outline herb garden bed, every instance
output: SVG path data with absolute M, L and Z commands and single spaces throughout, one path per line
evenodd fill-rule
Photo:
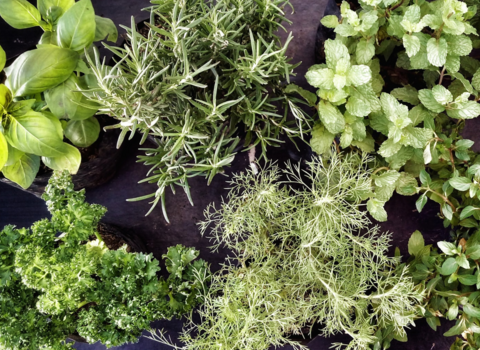
M 109 208 L 104 220 L 126 228 L 146 244 L 140 250 L 150 252 L 159 260 L 167 251 L 167 247 L 179 244 L 195 247 L 201 252 L 199 256 L 212 264 L 212 270 L 217 270 L 224 260 L 228 253 L 225 248 L 213 254 L 209 248 L 212 243 L 200 235 L 196 223 L 204 219 L 203 210 L 212 202 L 220 203 L 220 198 L 227 196 L 227 178 L 218 174 L 208 187 L 205 179 L 197 177 L 189 180 L 191 196 L 196 205 L 192 206 L 182 190 L 174 196 L 169 194 L 166 200 L 170 222 L 166 224 L 162 211 L 158 208 L 145 218 L 144 214 L 150 209 L 150 204 L 145 201 L 134 203 L 126 202 L 127 199 L 140 197 L 146 193 L 156 192 L 157 188 L 155 184 L 136 184 L 145 177 L 146 167 L 137 163 L 137 156 L 145 154 L 138 150 L 139 136 L 127 142 L 118 173 L 108 182 L 86 192 L 88 202 L 101 204 Z M 449 240 L 449 229 L 444 228 L 441 219 L 437 217 L 438 205 L 430 201 L 420 215 L 415 209 L 415 198 L 396 195 L 385 205 L 390 220 L 380 224 L 382 231 L 392 232 L 393 237 L 389 254 L 393 256 L 395 247 L 399 247 L 402 254 L 407 256 L 410 234 L 416 230 L 422 231 L 427 244 L 435 244 L 439 241 Z M 327 4 L 327 1 L 305 0 L 292 0 L 297 14 L 287 16 L 295 22 L 286 28 L 292 31 L 295 38 L 287 53 L 296 62 L 303 61 L 302 65 L 296 69 L 297 75 L 292 81 L 305 88 L 309 87 L 304 78 L 305 73 L 315 62 L 315 45 L 318 23 Z M 3 200 L 0 206 L 0 227 L 9 224 L 15 224 L 20 227 L 29 226 L 32 222 L 45 216 L 44 209 L 44 202 L 10 187 L 0 184 L 0 194 Z M 454 341 L 454 337 L 443 338 L 443 333 L 449 329 L 453 324 L 442 319 L 442 325 L 435 333 L 422 319 L 417 323 L 417 327 L 408 330 L 408 343 L 393 342 L 390 349 L 424 350 L 447 350 Z M 114 1 L 99 0 L 93 3 L 97 12 L 113 19 L 116 23 L 129 24 L 129 18 L 132 13 L 132 1 Z M 302 146 L 302 151 L 292 150 L 292 145 L 288 143 L 276 148 L 269 149 L 269 159 L 278 160 L 279 164 L 292 159 L 309 158 L 311 154 L 308 147 Z M 336 336 L 327 339 L 320 337 L 305 340 L 311 350 L 326 350 L 333 342 L 342 341 L 348 342 L 348 337 Z M 480 147 L 480 120 L 474 119 L 466 122 L 463 136 L 476 142 L 476 147 Z M 243 171 L 249 167 L 249 155 L 244 152 L 238 154 L 232 164 L 226 171 L 227 176 Z M 142 338 L 138 344 L 124 345 L 121 349 L 132 350 L 169 349 L 171 348 Z M 161 327 L 170 332 L 175 339 L 181 327 L 178 321 L 168 322 L 161 321 Z M 75 348 L 83 350 L 95 350 L 104 349 L 103 345 L 93 344 L 76 344 Z M 0 37 L 0 45 L 4 45 L 4 39 Z M 133 6 L 137 9 L 142 6 L 137 3 Z M 261 153 L 261 148 L 257 147 L 257 155 Z M 149 1 L 145 1 L 145 6 L 149 5 Z M 282 347 L 289 350 L 293 347 Z M 163 268 L 161 273 L 167 272 Z M 25 211 L 24 215 L 18 215 Z

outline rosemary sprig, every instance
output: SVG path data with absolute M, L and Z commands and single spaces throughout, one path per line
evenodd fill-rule
M 101 111 L 121 121 L 116 127 L 122 128 L 119 145 L 130 131 L 130 138 L 137 131 L 143 134 L 142 142 L 150 135 L 155 140 L 155 148 L 145 149 L 146 155 L 138 159 L 151 168 L 145 181 L 159 185 L 156 192 L 136 199 L 153 198 L 152 209 L 161 200 L 166 220 L 165 192 L 168 187 L 181 186 L 190 198 L 188 180 L 192 176 L 205 176 L 209 183 L 214 176 L 232 163 L 243 131 L 245 148 L 262 146 L 261 156 L 266 158 L 267 147 L 281 144 L 280 133 L 293 138 L 310 129 L 308 116 L 295 105 L 300 102 L 288 94 L 282 82 L 288 82 L 296 65 L 291 65 L 285 53 L 292 38 L 291 34 L 283 46 L 273 33 L 282 27 L 281 22 L 286 21 L 284 9 L 290 2 L 283 0 L 206 1 L 200 0 L 179 1 L 160 0 L 153 2 L 147 36 L 139 34 L 133 21 L 131 28 L 127 28 L 128 44 L 123 48 L 107 47 L 121 59 L 114 67 L 108 67 L 97 57 L 90 57 L 90 65 L 98 81 L 98 88 L 83 92 L 92 100 L 102 105 Z M 296 112 L 293 120 L 287 118 L 289 108 Z

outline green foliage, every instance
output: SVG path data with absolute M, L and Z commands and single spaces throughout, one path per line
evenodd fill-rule
M 5 177 L 25 188 L 30 186 L 39 170 L 41 157 L 44 164 L 54 170 L 67 170 L 72 174 L 76 174 L 82 160 L 78 149 L 64 142 L 64 136 L 77 147 L 87 147 L 95 142 L 99 134 L 98 122 L 93 116 L 98 110 L 98 106 L 88 102 L 79 89 L 88 88 L 95 78 L 85 63 L 84 50 L 92 51 L 94 41 L 102 40 L 106 37 L 115 41 L 119 35 L 112 20 L 96 17 L 90 0 L 81 0 L 76 3 L 72 0 L 38 0 L 38 9 L 25 0 L 0 0 L 0 16 L 13 27 L 19 29 L 40 26 L 44 31 L 37 48 L 20 55 L 11 66 L 4 70 L 7 76 L 6 85 L 0 84 L 0 169 Z M 68 131 L 64 132 L 59 119 L 67 119 L 84 122 L 72 123 L 68 124 Z M 4 68 L 6 61 L 5 53 L 0 47 L 0 71 Z M 15 158 L 9 156 L 16 152 Z
M 198 349 L 260 350 L 290 344 L 297 349 L 307 349 L 287 336 L 300 333 L 316 324 L 321 325 L 321 334 L 326 336 L 341 332 L 352 337 L 346 349 L 368 349 L 382 338 L 378 332 L 387 327 L 397 340 L 405 337 L 405 328 L 412 324 L 419 311 L 417 307 L 424 296 L 422 288 L 415 287 L 405 265 L 399 264 L 399 259 L 387 257 L 389 236 L 380 232 L 378 227 L 369 228 L 370 222 L 361 204 L 371 190 L 371 172 L 366 168 L 368 159 L 353 155 L 341 157 L 334 154 L 330 157 L 317 158 L 306 164 L 306 170 L 290 165 L 283 171 L 272 165 L 255 175 L 252 171 L 234 176 L 228 198 L 218 211 L 213 205 L 206 211 L 206 221 L 201 224 L 202 233 L 211 229 L 215 247 L 227 247 L 234 255 L 213 278 L 210 291 L 199 311 L 202 323 L 191 321 L 181 338 L 185 345 L 176 349 Z M 153 339 L 165 343 L 170 343 L 163 334 L 153 332 Z M 344 348 L 342 344 L 335 344 L 336 349 Z
M 458 336 L 450 350 L 471 350 L 478 349 L 480 345 L 480 329 L 479 325 L 480 319 L 480 272 L 477 260 L 480 258 L 480 233 L 476 232 L 468 240 L 462 239 L 456 244 L 448 242 L 437 242 L 438 249 L 430 245 L 425 246 L 422 236 L 418 231 L 410 238 L 409 246 L 414 246 L 414 251 L 409 251 L 412 255 L 409 260 L 409 270 L 415 282 L 426 288 L 426 305 L 423 316 L 434 331 L 441 324 L 440 319 L 443 317 L 449 320 L 456 320 L 455 325 L 446 332 L 443 336 Z
M 159 188 L 156 192 L 137 199 L 153 198 L 153 207 L 161 201 L 166 220 L 165 193 L 170 186 L 181 185 L 190 198 L 188 180 L 192 176 L 206 176 L 209 184 L 215 175 L 222 172 L 234 159 L 242 130 L 245 135 L 244 146 L 249 148 L 260 144 L 265 158 L 267 146 L 279 145 L 281 133 L 290 138 L 298 136 L 309 129 L 307 117 L 297 105 L 298 100 L 290 95 L 297 92 L 309 99 L 313 96 L 301 88 L 281 85 L 293 74 L 294 67 L 285 54 L 292 37 L 288 37 L 284 46 L 273 33 L 282 27 L 281 22 L 286 20 L 284 10 L 291 4 L 286 0 L 222 0 L 218 1 L 190 0 L 185 1 L 155 0 L 151 9 L 150 21 L 147 25 L 148 33 L 138 33 L 132 19 L 132 28 L 127 30 L 128 42 L 125 48 L 109 48 L 121 60 L 112 68 L 103 64 L 98 57 L 89 63 L 98 80 L 98 87 L 83 92 L 91 99 L 102 105 L 100 110 L 121 122 L 116 126 L 122 129 L 119 145 L 129 131 L 132 135 L 137 131 L 143 134 L 143 142 L 149 135 L 155 138 L 156 146 L 146 150 L 146 155 L 139 160 L 152 168 L 144 181 L 157 184 Z M 295 121 L 287 119 L 288 109 L 294 113 Z M 285 107 L 285 113 L 280 112 L 279 104 Z
M 97 229 L 99 221 L 107 211 L 103 206 L 85 203 L 84 191 L 75 191 L 68 174 L 54 173 L 43 197 L 52 217 L 37 222 L 29 229 L 17 229 L 8 225 L 0 234 L 0 289 L 1 293 L 0 304 L 0 347 L 7 349 L 24 349 L 35 350 L 40 348 L 63 349 L 71 347 L 64 342 L 70 334 L 78 334 L 91 343 L 100 341 L 108 347 L 118 346 L 128 342 L 135 342 L 143 330 L 149 328 L 152 321 L 182 315 L 190 311 L 202 300 L 209 277 L 208 266 L 203 260 L 196 260 L 199 251 L 181 246 L 171 247 L 165 257 L 170 275 L 166 280 L 158 277 L 159 263 L 151 254 L 129 253 L 126 245 L 114 252 L 107 249 Z
M 361 7 L 354 11 L 346 1 L 341 6 L 341 18 L 327 16 L 321 20 L 324 26 L 335 29 L 336 38 L 325 42 L 326 64 L 312 66 L 306 76 L 310 84 L 317 88 L 319 119 L 313 130 L 311 144 L 314 150 L 320 154 L 328 152 L 333 142 L 340 148 L 377 154 L 376 162 L 371 164 L 377 168 L 372 179 L 375 189 L 366 207 L 375 219 L 382 221 L 387 219 L 386 213 L 382 208 L 395 191 L 403 195 L 421 195 L 417 202 L 417 209 L 421 211 L 429 199 L 439 203 L 445 225 L 477 227 L 477 221 L 473 221 L 474 208 L 462 215 L 462 209 L 467 207 L 480 208 L 480 202 L 476 203 L 475 171 L 465 174 L 476 162 L 474 153 L 469 150 L 474 142 L 462 139 L 461 134 L 466 119 L 476 118 L 480 114 L 479 93 L 480 62 L 468 56 L 478 39 L 477 31 L 470 21 L 476 23 L 476 6 L 455 0 L 411 1 L 372 0 L 359 3 Z M 357 85 L 349 83 L 349 68 L 364 72 Z M 375 135 L 375 146 L 372 139 L 368 148 L 363 144 Z M 378 178 L 386 175 L 386 181 L 379 183 Z

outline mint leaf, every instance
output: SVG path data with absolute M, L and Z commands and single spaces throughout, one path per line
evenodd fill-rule
M 338 25 L 339 24 L 338 17 L 334 15 L 326 15 L 328 16 L 324 16 L 321 20 L 322 25 L 323 25 L 328 28 L 336 28 Z
M 464 208 L 463 208 L 460 214 L 460 219 L 462 220 L 467 218 L 473 215 L 475 211 L 480 210 L 480 208 L 476 208 L 472 206 L 468 206 Z
M 348 70 L 346 78 L 347 78 L 347 84 L 350 85 L 357 86 L 362 85 L 367 83 L 371 80 L 372 76 L 371 72 L 370 67 L 369 67 L 365 65 L 354 65 Z
M 452 209 L 450 205 L 446 203 L 443 203 L 441 207 L 442 212 L 445 217 L 449 220 L 452 220 L 453 214 L 453 213 Z
M 432 94 L 435 99 L 439 104 L 444 105 L 448 104 L 448 103 L 453 101 L 453 97 L 450 91 L 445 88 L 445 87 L 441 85 L 437 85 L 432 88 Z
M 313 151 L 317 153 L 317 154 L 321 154 L 328 153 L 331 149 L 335 135 L 331 133 L 321 124 L 317 123 L 314 127 L 312 133 L 312 138 L 310 142 Z
M 343 131 L 345 127 L 345 121 L 344 117 L 337 107 L 333 105 L 326 101 L 321 100 L 318 106 L 319 115 L 321 120 L 329 132 L 333 134 L 339 133 Z
M 296 92 L 306 100 L 310 106 L 315 106 L 318 98 L 316 94 L 302 88 L 297 85 L 293 84 L 289 84 L 285 89 L 285 93 L 292 93 Z
M 470 188 L 471 182 L 472 184 L 471 180 L 465 177 L 454 177 L 449 180 L 449 184 L 454 188 L 460 191 L 466 191 Z
M 475 307 L 469 303 L 467 303 L 467 304 L 463 306 L 463 311 L 468 315 L 472 317 L 479 318 L 480 318 L 480 309 L 476 307 Z
M 402 144 L 396 143 L 391 139 L 389 139 L 382 143 L 380 147 L 379 152 L 385 158 L 393 156 L 396 153 L 402 148 Z
M 419 197 L 419 198 L 416 202 L 416 207 L 418 212 L 420 213 L 422 211 L 428 200 L 429 199 L 425 196 L 427 195 L 423 195 Z
M 442 265 L 440 272 L 442 275 L 447 276 L 452 274 L 457 270 L 458 266 L 457 262 L 456 262 L 455 258 L 451 257 L 451 258 L 446 259 Z
M 447 35 L 445 36 L 448 46 L 449 55 L 450 54 L 461 56 L 465 56 L 469 55 L 473 48 L 471 39 L 465 35 Z
M 401 195 L 408 196 L 410 196 L 416 194 L 417 192 L 416 188 L 418 185 L 417 179 L 412 175 L 409 173 L 405 172 L 401 172 L 396 184 L 396 192 Z
M 370 84 L 365 84 L 358 86 L 354 87 L 350 87 L 350 93 L 352 97 L 355 97 L 364 101 L 366 105 L 368 105 L 371 111 L 372 112 L 376 112 L 381 111 L 381 107 L 380 102 L 375 92 Z
M 344 44 L 337 40 L 328 39 L 325 43 L 324 48 L 325 46 L 325 51 L 327 66 L 331 69 L 335 69 L 338 61 L 343 58 L 349 59 L 350 57 L 348 52 L 348 48 Z M 335 30 L 337 31 L 342 25 L 339 25 Z
M 455 73 L 459 71 L 460 67 L 460 56 L 448 54 L 447 57 L 445 65 L 445 67 L 448 73 Z
M 446 64 L 446 60 L 448 49 L 448 45 L 446 41 L 442 36 L 438 40 L 434 38 L 429 39 L 427 46 L 427 55 L 429 62 L 433 65 L 437 67 L 441 67 Z
M 420 51 L 421 45 L 419 38 L 415 36 L 413 36 L 409 34 L 405 34 L 403 37 L 403 43 L 406 50 L 407 56 L 411 57 L 415 55 Z
M 458 275 L 458 280 L 459 280 L 461 284 L 468 286 L 476 285 L 477 281 L 477 277 L 473 275 Z M 480 315 L 480 309 L 476 309 L 478 310 L 478 315 Z M 465 310 L 465 306 L 464 308 L 464 312 L 467 313 Z
M 313 86 L 318 88 L 329 89 L 333 89 L 334 87 L 333 80 L 335 75 L 334 71 L 328 68 L 318 69 L 319 68 L 314 69 L 310 68 L 308 72 L 307 72 L 305 76 L 308 83 Z
M 373 113 L 369 116 L 370 124 L 371 128 L 387 136 L 389 134 L 389 130 L 391 123 L 383 113 L 381 113 L 375 112 L 377 113 Z
M 478 91 L 480 91 L 480 67 L 475 73 L 473 76 L 472 81 L 471 83 L 474 88 Z
M 413 105 L 418 105 L 420 102 L 418 96 L 418 90 L 413 87 L 409 85 L 406 86 L 402 88 L 396 88 L 392 90 L 390 94 L 399 100 Z
M 368 132 L 366 136 L 362 141 L 360 141 L 356 140 L 352 141 L 352 145 L 361 149 L 363 152 L 370 153 L 374 152 L 375 148 L 375 143 L 373 138 Z
M 400 176 L 400 173 L 394 170 L 389 170 L 379 175 L 375 175 L 373 176 L 375 185 L 381 187 L 389 186 L 387 187 L 393 187 Z
M 414 107 L 409 111 L 409 117 L 412 122 L 412 126 L 415 126 L 421 123 L 425 120 L 429 118 L 431 116 L 431 112 L 430 112 L 422 105 L 418 105 Z
M 437 243 L 438 247 L 442 250 L 442 252 L 449 256 L 457 254 L 456 247 L 453 243 L 442 241 Z
M 463 254 L 458 256 L 455 259 L 456 262 L 459 266 L 465 268 L 463 269 L 468 269 L 470 268 L 470 264 L 467 259 L 465 255 Z
M 346 125 L 345 129 L 340 138 L 340 144 L 342 148 L 346 148 L 350 146 L 350 145 L 353 140 L 353 133 L 352 129 L 350 125 Z
M 480 104 L 475 101 L 465 101 L 467 102 L 454 103 L 451 109 L 447 109 L 447 113 L 451 118 L 460 119 L 472 119 L 478 117 L 480 114 Z
M 359 98 L 356 96 L 351 96 L 348 100 L 345 106 L 348 112 L 353 115 L 359 117 L 363 117 L 368 116 L 371 112 L 371 108 L 369 104 L 364 102 L 364 100 Z
M 356 52 L 356 59 L 358 64 L 367 64 L 371 61 L 375 54 L 375 50 L 374 41 L 373 39 L 367 40 L 363 38 L 357 43 Z
M 419 91 L 419 98 L 421 102 L 425 107 L 433 112 L 438 113 L 442 113 L 445 109 L 445 107 L 438 102 L 437 101 L 434 96 L 431 90 L 425 89 L 423 89 Z
M 425 242 L 422 234 L 417 229 L 411 236 L 408 242 L 408 251 L 410 255 L 416 255 L 422 251 L 425 246 Z
M 387 220 L 387 213 L 384 208 L 385 202 L 379 200 L 375 198 L 371 198 L 367 203 L 367 209 L 372 216 L 372 217 L 378 221 L 383 222 Z

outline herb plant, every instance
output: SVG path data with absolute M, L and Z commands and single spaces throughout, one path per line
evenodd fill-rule
M 101 105 L 100 110 L 121 121 L 117 127 L 122 129 L 119 145 L 129 131 L 132 135 L 137 131 L 143 134 L 142 143 L 149 135 L 155 139 L 155 147 L 147 150 L 140 160 L 151 168 L 145 181 L 159 185 L 156 192 L 137 199 L 153 198 L 153 208 L 160 200 L 166 220 L 165 193 L 167 187 L 182 186 L 190 200 L 188 178 L 203 175 L 210 183 L 215 175 L 232 163 L 242 136 L 245 148 L 262 145 L 262 156 L 266 157 L 267 145 L 279 145 L 281 133 L 292 139 L 309 129 L 306 116 L 297 105 L 298 100 L 290 95 L 293 91 L 307 92 L 297 88 L 284 86 L 283 81 L 288 82 L 295 66 L 289 64 L 285 53 L 292 36 L 288 37 L 283 47 L 274 32 L 282 27 L 281 22 L 286 21 L 284 10 L 291 4 L 286 0 L 221 0 L 217 1 L 191 0 L 180 1 L 168 0 L 154 0 L 146 33 L 137 32 L 134 22 L 131 29 L 127 28 L 128 42 L 125 48 L 110 48 L 120 59 L 113 68 L 101 63 L 99 58 L 89 62 L 100 87 L 83 92 L 93 101 Z M 288 109 L 294 113 L 295 121 L 287 120 Z M 279 106 L 286 107 L 285 112 L 280 112 Z
M 90 343 L 100 341 L 108 347 L 136 341 L 143 329 L 148 329 L 151 321 L 181 315 L 191 310 L 204 296 L 209 269 L 204 261 L 196 259 L 199 251 L 179 245 L 170 248 L 164 257 L 169 275 L 168 279 L 158 278 L 159 263 L 151 254 L 128 253 L 126 245 L 116 251 L 108 250 L 97 230 L 98 223 L 106 211 L 103 206 L 85 203 L 84 191 L 75 192 L 69 175 L 65 172 L 52 175 L 44 197 L 52 218 L 38 221 L 29 229 L 16 229 L 10 225 L 0 232 L 1 252 L 0 279 L 0 347 L 7 349 L 22 349 L 36 350 L 40 348 L 59 349 L 70 348 L 70 344 L 65 344 L 66 337 L 72 334 L 83 337 Z
M 416 205 L 420 212 L 429 198 L 439 203 L 447 224 L 457 225 L 474 212 L 461 212 L 476 195 L 473 184 L 470 194 L 455 192 L 470 190 L 456 184 L 474 162 L 476 156 L 469 150 L 474 142 L 462 139 L 461 134 L 466 119 L 476 118 L 480 113 L 478 101 L 480 62 L 468 56 L 472 50 L 474 41 L 478 46 L 477 30 L 468 22 L 476 15 L 476 7 L 457 0 L 417 1 L 368 0 L 360 2 L 360 7 L 355 12 L 347 2 L 341 4 L 341 18 L 330 14 L 321 20 L 324 26 L 335 29 L 335 39 L 325 41 L 326 63 L 311 67 L 306 76 L 309 83 L 318 89 L 320 102 L 316 105 L 320 119 L 313 128 L 311 144 L 316 153 L 327 153 L 334 142 L 339 149 L 359 150 L 378 154 L 375 173 L 372 180 L 376 189 L 368 204 L 368 209 L 375 219 L 382 221 L 388 219 L 383 207 L 395 190 L 402 195 L 422 194 Z M 472 225 L 464 220 L 463 225 Z M 469 176 L 475 175 L 472 169 Z
M 389 240 L 388 234 L 381 233 L 378 227 L 372 227 L 365 211 L 361 210 L 362 201 L 372 189 L 370 181 L 371 171 L 367 169 L 366 159 L 355 155 L 338 156 L 334 153 L 332 157 L 314 158 L 304 170 L 290 165 L 283 171 L 272 165 L 256 175 L 252 171 L 234 176 L 228 199 L 218 211 L 213 205 L 206 211 L 207 220 L 200 225 L 203 233 L 210 227 L 215 248 L 225 246 L 235 254 L 213 278 L 210 291 L 199 311 L 202 322 L 191 322 L 180 338 L 186 345 L 177 349 L 199 349 L 259 350 L 290 344 L 297 349 L 306 348 L 287 336 L 293 334 L 302 334 L 304 329 L 318 325 L 325 336 L 341 332 L 349 335 L 352 339 L 348 345 L 336 344 L 335 348 L 368 349 L 380 339 L 382 330 L 386 329 L 399 340 L 405 338 L 405 328 L 412 324 L 420 311 L 418 306 L 425 296 L 421 286 L 415 287 L 405 265 L 399 265 L 399 259 L 386 256 Z M 170 343 L 162 333 L 153 333 L 153 339 L 165 343 Z
M 93 42 L 106 39 L 117 41 L 117 29 L 111 20 L 95 16 L 91 0 L 67 1 L 38 0 L 38 10 L 26 0 L 0 0 L 0 16 L 13 27 L 19 29 L 40 26 L 44 31 L 37 48 L 20 55 L 5 71 L 7 76 L 6 85 L 0 84 L 0 169 L 5 177 L 25 188 L 30 186 L 40 168 L 40 158 L 46 166 L 54 170 L 68 170 L 73 174 L 77 173 L 81 160 L 81 155 L 77 148 L 63 141 L 64 136 L 76 147 L 87 147 L 94 143 L 98 137 L 100 130 L 99 121 L 93 116 L 99 108 L 88 101 L 78 90 L 94 84 L 94 79 L 85 63 L 85 50 L 91 50 Z M 5 54 L 2 49 L 0 56 L 0 67 L 2 71 L 5 64 Z
M 428 303 L 425 308 L 425 316 L 428 323 L 435 331 L 440 324 L 440 318 L 444 317 L 449 320 L 456 320 L 455 325 L 446 332 L 444 336 L 459 336 L 451 347 L 450 350 L 474 350 L 480 348 L 480 271 L 478 261 L 480 257 L 480 235 L 478 231 L 467 239 L 461 239 L 457 245 L 449 242 L 438 242 L 438 249 L 431 246 L 425 246 L 422 234 L 417 231 L 411 237 L 409 241 L 409 251 L 411 255 L 409 263 L 410 270 L 415 282 L 426 287 L 426 299 Z

